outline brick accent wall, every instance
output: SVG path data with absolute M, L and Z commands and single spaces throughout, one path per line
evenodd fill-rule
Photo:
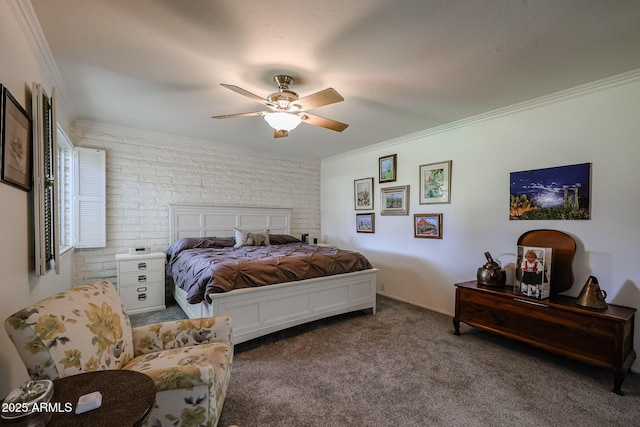
M 240 152 L 223 146 L 169 136 L 148 134 L 143 131 L 95 125 L 80 124 L 74 127 L 72 139 L 75 146 L 102 149 L 106 151 L 107 247 L 98 249 L 76 249 L 74 256 L 74 286 L 89 283 L 99 279 L 116 280 L 115 254 L 127 252 L 130 246 L 150 246 L 152 251 L 165 251 L 169 245 L 168 203 L 197 203 L 236 206 L 283 207 L 292 208 L 292 236 L 303 234 L 320 235 L 320 162 L 273 158 L 264 155 Z

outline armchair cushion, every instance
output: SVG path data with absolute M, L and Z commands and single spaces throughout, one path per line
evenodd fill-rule
M 197 425 L 216 426 L 221 412 L 229 380 L 233 349 L 231 342 L 231 318 L 225 316 L 169 322 L 132 329 L 130 321 L 115 287 L 107 281 L 76 287 L 38 302 L 19 311 L 5 320 L 5 328 L 27 368 L 31 379 L 53 379 L 95 370 L 126 369 L 143 372 L 152 378 L 156 385 L 156 402 L 145 424 L 156 426 L 186 426 Z

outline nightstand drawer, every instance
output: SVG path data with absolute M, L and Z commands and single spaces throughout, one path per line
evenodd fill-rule
M 153 270 L 164 270 L 164 258 L 146 258 L 137 260 L 136 259 L 130 260 L 123 260 L 119 261 L 119 270 L 121 273 L 136 272 L 141 272 Z
M 136 285 L 155 282 L 160 282 L 164 280 L 164 270 L 156 270 L 148 271 L 142 270 L 142 271 L 130 273 L 121 273 L 119 277 L 119 286 L 122 287 L 134 286 Z
M 141 284 L 136 286 L 120 287 L 120 294 L 125 306 L 128 311 L 141 309 L 160 306 L 164 306 L 164 291 L 162 283 L 152 283 L 148 284 Z

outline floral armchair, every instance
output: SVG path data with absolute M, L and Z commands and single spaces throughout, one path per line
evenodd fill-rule
M 21 310 L 5 320 L 5 328 L 27 368 L 31 379 L 53 379 L 95 370 L 128 369 L 145 373 L 155 381 L 157 391 L 155 405 L 144 424 L 152 426 L 216 426 L 220 416 L 229 380 L 233 351 L 231 340 L 231 317 L 225 316 L 175 321 L 133 328 L 115 287 L 107 280 L 90 285 L 77 287 L 54 295 Z

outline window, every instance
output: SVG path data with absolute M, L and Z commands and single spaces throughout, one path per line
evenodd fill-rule
M 58 126 L 58 171 L 57 175 L 58 183 L 58 200 L 59 236 L 60 252 L 63 253 L 73 248 L 73 162 L 73 152 L 74 148 L 69 139 L 62 129 Z

